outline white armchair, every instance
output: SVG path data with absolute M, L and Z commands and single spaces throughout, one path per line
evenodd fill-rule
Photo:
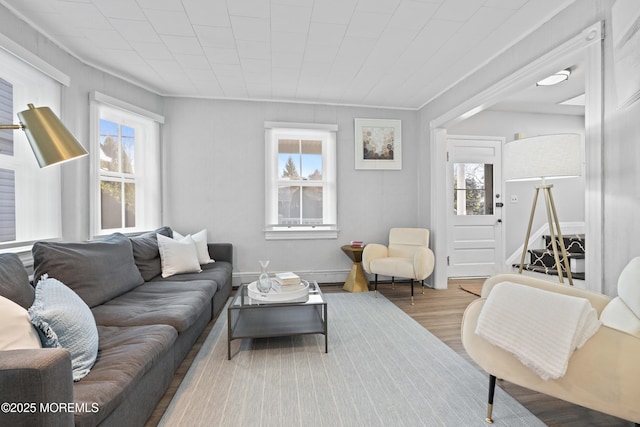
M 462 344 L 472 359 L 490 375 L 487 421 L 491 422 L 495 382 L 499 378 L 542 393 L 605 413 L 632 421 L 638 426 L 640 422 L 640 362 L 640 288 L 638 284 L 640 276 L 640 257 L 631 261 L 620 276 L 618 283 L 618 297 L 614 298 L 580 289 L 518 274 L 502 274 L 487 279 L 482 289 L 482 298 L 471 303 L 466 310 L 462 322 Z M 571 356 L 565 375 L 557 379 L 546 381 L 520 362 L 515 356 L 490 343 L 475 333 L 479 317 L 487 298 L 495 286 L 503 281 L 587 299 L 598 314 L 603 325 L 586 343 Z
M 373 243 L 365 246 L 362 257 L 362 266 L 367 273 L 375 275 L 374 295 L 377 295 L 377 289 L 378 275 L 391 276 L 393 286 L 396 277 L 407 278 L 411 280 L 411 304 L 414 305 L 414 281 L 420 281 L 422 285 L 422 291 L 424 295 L 424 279 L 430 276 L 434 268 L 434 255 L 429 246 L 429 230 L 420 228 L 391 228 L 389 234 L 389 246 Z

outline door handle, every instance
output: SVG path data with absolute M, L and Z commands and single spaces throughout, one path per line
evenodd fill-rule
M 497 223 L 502 223 L 502 219 L 497 219 Z

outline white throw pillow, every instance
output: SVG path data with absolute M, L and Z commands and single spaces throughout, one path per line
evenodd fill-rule
M 195 242 L 198 258 L 198 260 L 201 265 L 216 262 L 210 258 L 207 245 L 207 229 L 204 229 L 192 235 L 191 236 Z M 173 235 L 175 240 L 180 240 L 184 238 L 184 236 L 177 232 L 173 230 Z
M 162 277 L 165 278 L 177 274 L 184 273 L 201 272 L 200 264 L 198 260 L 197 252 L 195 243 L 192 237 L 188 235 L 179 240 L 173 239 L 157 233 L 157 237 L 162 268 Z
M 27 310 L 14 302 L 4 297 L 0 296 L 0 351 L 6 350 L 29 349 L 35 349 L 42 348 L 41 340 L 37 331 L 32 324 Z

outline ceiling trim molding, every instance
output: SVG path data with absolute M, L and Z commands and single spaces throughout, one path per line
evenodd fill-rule
M 41 72 L 51 78 L 63 85 L 69 87 L 71 81 L 70 77 L 41 58 L 3 34 L 0 33 L 0 48 Z

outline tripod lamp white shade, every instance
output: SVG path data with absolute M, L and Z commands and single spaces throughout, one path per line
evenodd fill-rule
M 503 173 L 505 181 L 521 181 L 547 179 L 566 177 L 578 177 L 582 175 L 582 137 L 578 134 L 562 134 L 544 135 L 516 140 L 505 144 L 503 155 Z

